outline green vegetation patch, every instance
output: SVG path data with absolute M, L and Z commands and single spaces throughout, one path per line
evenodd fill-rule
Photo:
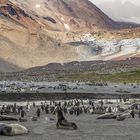
M 140 69 L 139 71 L 123 72 L 119 73 L 107 74 L 98 74 L 94 72 L 81 72 L 69 74 L 65 74 L 63 73 L 64 74 L 55 75 L 55 78 L 58 80 L 75 81 L 89 81 L 93 82 L 98 81 L 102 81 L 106 82 L 104 81 L 113 82 L 124 82 L 128 83 L 130 82 L 134 83 L 132 82 L 140 83 Z

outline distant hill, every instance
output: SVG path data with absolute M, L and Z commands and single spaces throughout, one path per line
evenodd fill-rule
M 11 72 L 18 71 L 22 70 L 22 69 L 16 66 L 5 61 L 1 59 L 0 60 L 0 72 Z

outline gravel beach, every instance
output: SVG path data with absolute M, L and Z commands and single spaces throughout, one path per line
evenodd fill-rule
M 31 121 L 32 111 L 31 113 L 27 115 L 28 122 L 22 122 L 21 124 L 25 126 L 29 129 L 30 133 L 28 135 L 8 137 L 6 136 L 0 136 L 0 140 L 139 140 L 140 136 L 140 120 L 137 115 L 135 119 L 130 118 L 122 122 L 119 122 L 115 120 L 98 120 L 95 118 L 99 115 L 86 115 L 84 114 L 77 117 L 75 116 L 68 116 L 66 117 L 69 121 L 76 122 L 78 126 L 78 130 L 72 130 L 56 129 L 55 122 L 56 121 L 47 121 L 46 118 L 46 114 L 42 114 L 40 119 L 38 121 L 34 122 Z M 52 115 L 48 115 L 47 117 L 51 118 L 55 118 L 56 117 Z M 14 122 L 9 122 L 12 123 Z

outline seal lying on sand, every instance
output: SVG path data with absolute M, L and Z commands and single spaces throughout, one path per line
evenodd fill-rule
M 29 132 L 28 129 L 21 125 L 17 124 L 6 124 L 2 123 L 1 125 L 0 123 L 0 135 L 10 136 L 14 136 L 18 135 L 27 134 Z
M 106 113 L 102 115 L 101 115 L 95 119 L 116 119 L 117 115 L 118 114 L 112 113 Z
M 71 122 L 69 122 L 64 118 L 62 110 L 59 108 L 58 107 L 55 111 L 56 117 L 56 122 L 57 120 L 56 127 L 59 129 L 71 129 L 76 130 L 77 129 L 77 125 L 75 123 Z
M 37 117 L 33 116 L 31 119 L 31 121 L 37 121 Z
M 131 112 L 131 110 L 128 110 L 122 113 L 106 113 L 102 115 L 101 115 L 95 119 L 117 119 L 119 121 L 125 120 L 127 118 L 132 117 Z
M 19 118 L 19 122 L 27 122 L 27 119 L 21 118 Z
M 132 113 L 131 109 L 130 111 L 122 113 L 122 114 L 117 115 L 116 120 L 118 121 L 122 121 L 126 119 L 127 118 L 132 118 L 131 111 Z
M 11 116 L 4 115 L 0 115 L 0 121 L 18 121 L 18 119 Z

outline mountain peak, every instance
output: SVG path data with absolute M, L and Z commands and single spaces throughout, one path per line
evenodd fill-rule
M 23 9 L 27 12 L 31 14 L 33 18 L 40 22 L 44 25 L 48 27 L 48 29 L 58 30 L 65 31 L 69 30 L 73 31 L 78 30 L 83 30 L 83 28 L 86 30 L 93 30 L 104 29 L 113 28 L 113 26 L 114 22 L 108 17 L 99 9 L 89 1 L 87 0 L 75 0 L 77 1 L 71 0 L 39 0 L 41 1 L 35 0 L 23 0 L 25 1 L 17 0 L 11 0 L 11 2 Z
M 0 0 L 0 59 L 7 63 L 20 68 L 27 68 L 46 64 L 56 62 L 61 63 L 80 60 L 83 61 L 92 60 L 100 57 L 95 55 L 101 54 L 104 48 L 106 49 L 104 54 L 112 54 L 113 51 L 106 52 L 107 48 L 109 48 L 108 44 L 114 45 L 114 49 L 116 49 L 113 40 L 112 42 L 95 41 L 94 35 L 96 35 L 99 37 L 107 31 L 108 33 L 104 36 L 111 37 L 114 33 L 110 32 L 111 30 L 130 26 L 130 24 L 119 23 L 115 22 L 111 19 L 98 8 L 94 4 L 87 0 Z M 120 33 L 115 33 L 115 35 L 120 36 Z M 98 43 L 101 43 L 101 46 L 98 47 Z M 91 40 L 93 44 L 89 44 Z M 102 44 L 106 46 L 103 48 Z M 112 56 L 107 58 L 114 58 Z M 132 24 L 131 27 L 135 25 Z M 135 33 L 137 37 L 137 33 L 135 32 Z M 136 41 L 134 40 L 132 43 Z

